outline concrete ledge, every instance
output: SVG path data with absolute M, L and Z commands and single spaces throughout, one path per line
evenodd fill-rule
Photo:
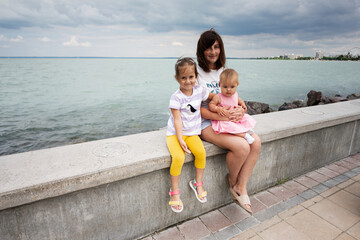
M 210 194 L 209 203 L 200 206 L 194 200 L 190 189 L 184 189 L 181 197 L 187 207 L 182 214 L 175 215 L 166 207 L 168 199 L 167 192 L 170 185 L 169 168 L 171 160 L 165 142 L 165 130 L 151 132 L 78 144 L 5 156 L 0 157 L 0 237 L 5 235 L 9 239 L 14 239 L 26 231 L 28 239 L 60 239 L 131 239 L 190 218 L 225 204 L 230 201 L 225 185 L 224 177 L 227 171 L 224 159 L 226 151 L 206 142 L 207 164 L 204 181 Z M 256 192 L 273 185 L 278 181 L 287 177 L 294 177 L 306 172 L 360 151 L 360 99 L 346 102 L 303 108 L 253 116 L 257 121 L 255 131 L 260 135 L 263 145 L 259 159 L 249 183 L 249 192 Z M 187 181 L 193 177 L 192 156 L 188 155 L 183 170 L 181 184 L 185 188 Z M 71 229 L 74 224 L 82 229 Z M 144 207 L 144 203 L 150 204 L 151 208 Z M 84 215 L 84 211 L 90 211 L 89 215 Z M 32 221 L 36 215 L 38 223 Z M 105 230 L 98 225 L 106 225 Z

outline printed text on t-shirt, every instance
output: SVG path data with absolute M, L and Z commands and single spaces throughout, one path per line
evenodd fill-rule
M 218 94 L 220 92 L 219 90 L 219 86 L 218 82 L 212 81 L 214 82 L 208 83 L 206 83 L 207 87 L 210 91 L 210 92 Z

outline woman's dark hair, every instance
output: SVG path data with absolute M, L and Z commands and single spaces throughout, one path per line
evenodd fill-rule
M 222 39 L 218 33 L 212 28 L 211 29 L 202 33 L 198 41 L 197 46 L 197 57 L 198 65 L 206 72 L 210 72 L 210 70 L 205 58 L 204 53 L 204 51 L 212 46 L 215 42 L 216 41 L 218 41 L 220 48 L 220 54 L 219 58 L 216 63 L 216 70 L 220 69 L 220 68 L 225 66 L 226 59 L 225 54 L 224 45 Z

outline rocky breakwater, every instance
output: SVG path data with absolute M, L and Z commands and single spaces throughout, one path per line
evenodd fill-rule
M 340 96 L 342 95 L 329 96 L 325 96 L 321 91 L 317 91 L 311 90 L 307 95 L 307 100 L 303 101 L 301 100 L 297 100 L 290 103 L 286 102 L 279 107 L 278 111 L 286 110 L 291 109 L 302 107 L 310 106 L 321 105 L 340 102 L 342 101 L 346 101 L 360 98 L 360 94 L 351 94 L 346 97 Z
M 311 90 L 307 95 L 307 100 L 296 100 L 292 102 L 286 102 L 279 107 L 277 111 L 280 111 L 310 106 L 327 104 L 332 103 L 351 100 L 360 98 L 360 94 L 351 94 L 345 97 L 339 95 L 331 96 L 325 96 L 321 91 L 317 91 Z M 270 107 L 269 104 L 257 102 L 249 101 L 244 101 L 248 109 L 247 112 L 248 114 L 253 115 L 264 113 L 276 111 Z
M 272 112 L 274 111 L 269 105 L 269 104 L 259 102 L 249 101 L 245 101 L 245 103 L 247 107 L 247 113 L 250 115 L 254 115 L 264 113 Z

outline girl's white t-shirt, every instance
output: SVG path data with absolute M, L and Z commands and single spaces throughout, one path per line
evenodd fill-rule
M 171 96 L 169 106 L 170 109 L 176 109 L 180 110 L 180 113 L 182 121 L 182 130 L 183 136 L 187 136 L 200 135 L 201 131 L 201 115 L 200 110 L 201 102 L 206 100 L 209 95 L 209 91 L 205 88 L 197 85 L 193 87 L 193 94 L 190 96 L 183 94 L 179 89 Z M 172 113 L 168 121 L 167 136 L 176 135 L 176 132 L 174 124 L 174 119 Z

